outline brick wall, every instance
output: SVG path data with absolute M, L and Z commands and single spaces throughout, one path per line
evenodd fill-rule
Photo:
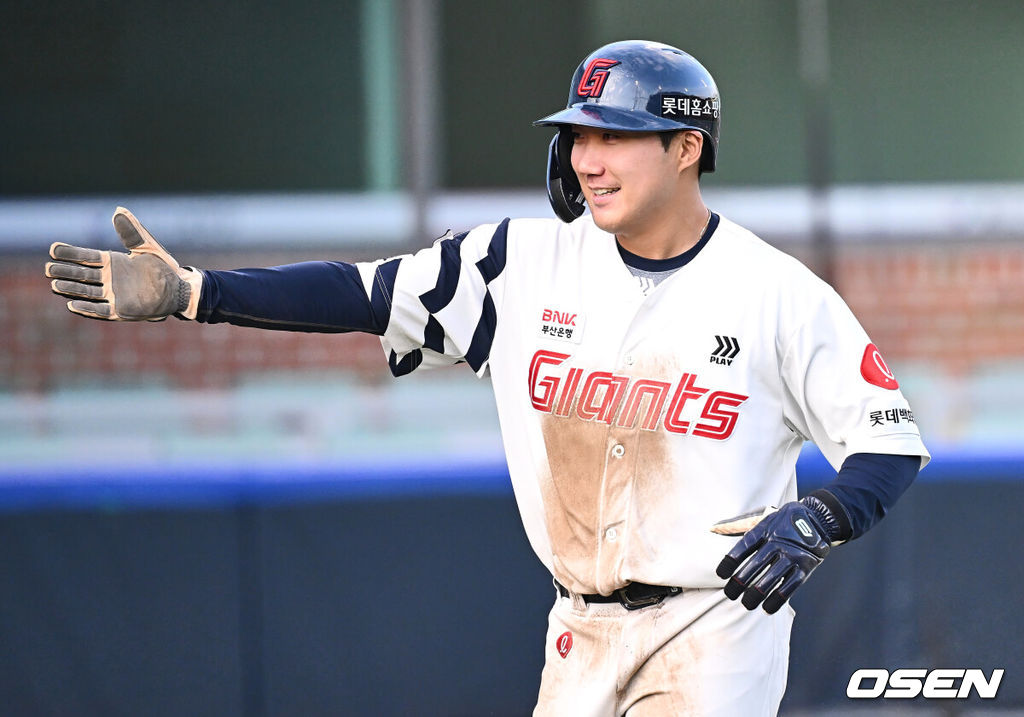
M 270 331 L 226 325 L 201 325 L 172 318 L 160 323 L 129 323 L 88 320 L 66 311 L 64 299 L 51 293 L 48 280 L 41 274 L 44 259 L 3 257 L 0 272 L 0 336 L 4 336 L 0 357 L 0 388 L 33 391 L 110 379 L 131 384 L 135 375 L 140 383 L 155 382 L 186 387 L 229 387 L 244 375 L 268 371 L 344 369 L 360 372 L 367 380 L 382 380 L 390 376 L 378 338 L 366 335 L 333 335 Z M 246 265 L 262 264 L 249 257 L 239 260 Z M 279 257 L 268 258 L 266 265 L 278 263 Z M 222 265 L 219 260 L 205 266 Z
M 838 288 L 885 356 L 891 360 L 924 362 L 945 373 L 959 375 L 991 362 L 1024 357 L 1024 247 L 1019 244 L 984 245 L 974 246 L 913 245 L 900 247 L 858 246 L 844 250 L 837 263 Z
M 248 374 L 270 371 L 343 369 L 357 372 L 365 380 L 384 381 L 389 375 L 377 337 L 358 335 L 323 335 L 265 331 L 224 325 L 202 326 L 173 319 L 157 324 L 124 324 L 85 320 L 67 313 L 62 300 L 52 294 L 42 272 L 43 257 L 0 256 L 0 389 L 32 391 L 109 379 L 121 382 L 136 374 L 141 382 L 153 381 L 189 387 L 226 387 Z M 914 243 L 901 245 L 859 244 L 840 247 L 836 260 L 837 286 L 889 362 L 924 362 L 943 372 L 958 375 L 991 361 L 1024 357 L 1024 247 L 1014 243 L 986 244 L 976 247 Z M 294 257 L 245 255 L 212 259 L 196 264 L 221 267 L 276 264 Z

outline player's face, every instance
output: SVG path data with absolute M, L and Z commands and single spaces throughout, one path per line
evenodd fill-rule
M 674 154 L 666 151 L 659 136 L 654 133 L 615 132 L 599 128 L 573 126 L 574 140 L 571 162 L 596 225 L 624 239 L 657 230 L 672 220 L 674 206 L 678 205 L 679 166 Z

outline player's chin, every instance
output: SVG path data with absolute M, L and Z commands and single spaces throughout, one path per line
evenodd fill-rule
M 621 228 L 623 223 L 620 213 L 609 207 L 597 206 L 592 203 L 589 206 L 591 215 L 596 226 L 601 229 L 609 233 L 617 233 Z

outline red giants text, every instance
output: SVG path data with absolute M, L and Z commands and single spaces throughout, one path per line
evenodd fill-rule
M 675 384 L 664 381 L 632 378 L 602 371 L 594 371 L 584 374 L 583 368 L 572 368 L 563 376 L 549 370 L 563 363 L 570 355 L 553 351 L 539 350 L 534 354 L 529 371 L 529 389 L 533 407 L 539 411 L 565 417 L 574 414 L 583 420 L 595 421 L 626 428 L 638 427 L 651 432 L 662 426 L 669 432 L 725 441 L 733 432 L 739 415 L 736 409 L 750 397 L 745 395 L 698 386 L 696 373 L 683 373 Z M 703 403 L 698 420 L 683 420 L 683 411 L 691 400 Z

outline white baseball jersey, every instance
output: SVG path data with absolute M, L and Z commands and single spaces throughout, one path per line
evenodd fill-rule
M 387 302 L 391 314 L 382 342 L 395 374 L 463 361 L 492 382 L 514 492 L 531 545 L 558 581 L 574 592 L 607 594 L 631 581 L 693 588 L 721 586 L 714 568 L 736 540 L 708 532 L 712 522 L 766 505 L 778 505 L 796 498 L 795 464 L 804 440 L 813 440 L 836 469 L 854 452 L 928 456 L 908 406 L 888 368 L 842 299 L 803 265 L 725 218 L 697 256 L 646 294 L 621 259 L 613 236 L 597 228 L 588 215 L 568 225 L 553 219 L 514 219 L 444 239 L 413 255 L 357 265 L 368 296 Z

